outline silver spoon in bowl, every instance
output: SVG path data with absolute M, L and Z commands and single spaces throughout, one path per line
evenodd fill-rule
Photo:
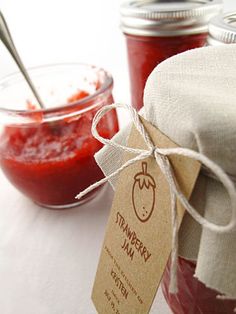
M 20 57 L 17 51 L 13 41 L 7 24 L 5 19 L 3 15 L 0 10 L 0 38 L 3 43 L 7 49 L 8 50 L 18 66 L 22 74 L 27 82 L 39 105 L 43 110 L 45 107 L 42 100 L 37 91 Z

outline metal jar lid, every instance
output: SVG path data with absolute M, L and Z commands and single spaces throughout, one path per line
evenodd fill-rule
M 236 10 L 235 12 L 225 13 L 227 14 L 220 15 L 212 19 L 209 24 L 209 34 L 208 43 L 211 45 L 228 44 L 232 43 L 236 43 Z
M 121 15 L 121 28 L 124 33 L 129 34 L 143 36 L 175 36 L 208 32 L 208 24 L 210 19 L 221 12 L 223 7 L 222 0 L 145 0 L 133 0 L 122 3 L 120 11 Z

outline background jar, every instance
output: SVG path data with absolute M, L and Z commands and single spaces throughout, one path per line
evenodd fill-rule
M 209 26 L 209 31 L 208 44 L 212 46 L 215 46 L 225 44 L 229 44 L 236 43 L 236 12 L 230 12 L 225 14 L 221 14 L 215 17 L 210 21 Z
M 221 12 L 223 4 L 221 0 L 199 0 L 179 1 L 175 0 L 171 1 L 163 0 L 136 1 L 124 2 L 121 7 L 121 28 L 126 38 L 130 79 L 131 95 L 132 104 L 136 109 L 140 109 L 143 104 L 143 91 L 147 78 L 156 65 L 168 58 L 174 55 L 190 49 L 205 46 L 208 35 L 208 24 L 210 19 Z

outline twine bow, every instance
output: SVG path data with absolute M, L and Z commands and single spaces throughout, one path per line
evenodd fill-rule
M 159 148 L 155 146 L 144 128 L 144 127 L 136 110 L 131 106 L 124 104 L 113 104 L 111 105 L 105 106 L 98 111 L 94 117 L 92 125 L 92 133 L 95 138 L 105 145 L 108 145 L 120 150 L 134 154 L 136 156 L 127 161 L 118 169 L 106 177 L 90 186 L 76 196 L 78 200 L 93 190 L 116 176 L 126 168 L 137 162 L 152 156 L 155 160 L 161 171 L 165 177 L 168 183 L 170 191 L 171 203 L 172 227 L 172 235 L 171 271 L 170 282 L 169 289 L 170 293 L 177 293 L 177 269 L 178 247 L 178 220 L 176 204 L 177 198 L 190 215 L 203 227 L 211 231 L 218 233 L 224 233 L 231 232 L 236 229 L 236 191 L 233 183 L 227 174 L 214 162 L 202 154 L 186 148 Z M 232 209 L 231 219 L 227 225 L 218 225 L 211 222 L 206 219 L 199 214 L 194 207 L 192 207 L 181 191 L 176 180 L 170 163 L 168 157 L 171 155 L 176 155 L 188 157 L 198 161 L 205 167 L 213 173 L 223 185 L 227 191 L 230 198 Z M 147 146 L 147 149 L 141 149 L 133 148 L 121 145 L 111 140 L 103 138 L 98 134 L 97 125 L 101 119 L 106 113 L 115 108 L 123 108 L 129 111 L 131 115 L 132 121 L 136 128 L 143 138 Z

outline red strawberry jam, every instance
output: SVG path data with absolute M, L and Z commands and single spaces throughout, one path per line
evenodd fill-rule
M 205 45 L 207 38 L 207 32 L 202 34 L 198 34 L 185 36 L 171 37 L 159 37 L 137 36 L 126 34 L 126 38 L 128 58 L 130 79 L 131 85 L 132 104 L 138 111 L 143 105 L 143 93 L 147 78 L 154 68 L 160 63 L 168 58 L 172 56 L 190 49 L 201 47 Z
M 35 111 L 35 124 L 9 125 L 7 126 L 1 137 L 1 166 L 4 172 L 13 185 L 23 193 L 38 203 L 51 207 L 62 207 L 69 206 L 76 202 L 75 197 L 78 193 L 96 181 L 101 179 L 103 175 L 100 169 L 97 165 L 94 159 L 94 155 L 103 145 L 93 138 L 91 131 L 92 120 L 97 110 L 105 104 L 112 103 L 113 99 L 110 95 L 104 102 L 94 108 L 81 113 L 81 109 L 85 109 L 88 104 L 68 106 L 67 113 L 79 111 L 73 117 L 50 122 L 42 122 L 42 113 Z M 116 112 L 112 111 L 102 118 L 98 126 L 98 130 L 103 137 L 110 138 L 118 131 L 118 124 Z M 87 96 L 86 92 L 81 91 L 70 97 L 69 101 L 77 101 Z
M 163 278 L 162 283 L 162 287 L 163 293 L 171 309 L 174 314 L 233 314 L 236 307 L 236 301 L 230 300 L 221 300 L 217 298 L 218 292 L 209 288 L 208 288 L 195 277 L 194 276 L 196 264 L 183 258 L 179 257 L 178 262 L 177 274 L 178 282 L 178 294 L 173 294 L 169 293 L 170 273 L 170 259 L 167 265 Z
M 126 39 L 130 77 L 130 81 L 132 100 L 132 105 L 139 110 L 143 105 L 143 93 L 146 81 L 149 75 L 158 64 L 170 57 L 187 50 L 202 47 L 206 44 L 208 33 L 208 24 L 212 17 L 220 13 L 222 9 L 222 2 L 217 0 L 205 1 L 187 0 L 151 0 L 147 1 L 131 0 L 127 0 L 121 4 L 121 27 Z

